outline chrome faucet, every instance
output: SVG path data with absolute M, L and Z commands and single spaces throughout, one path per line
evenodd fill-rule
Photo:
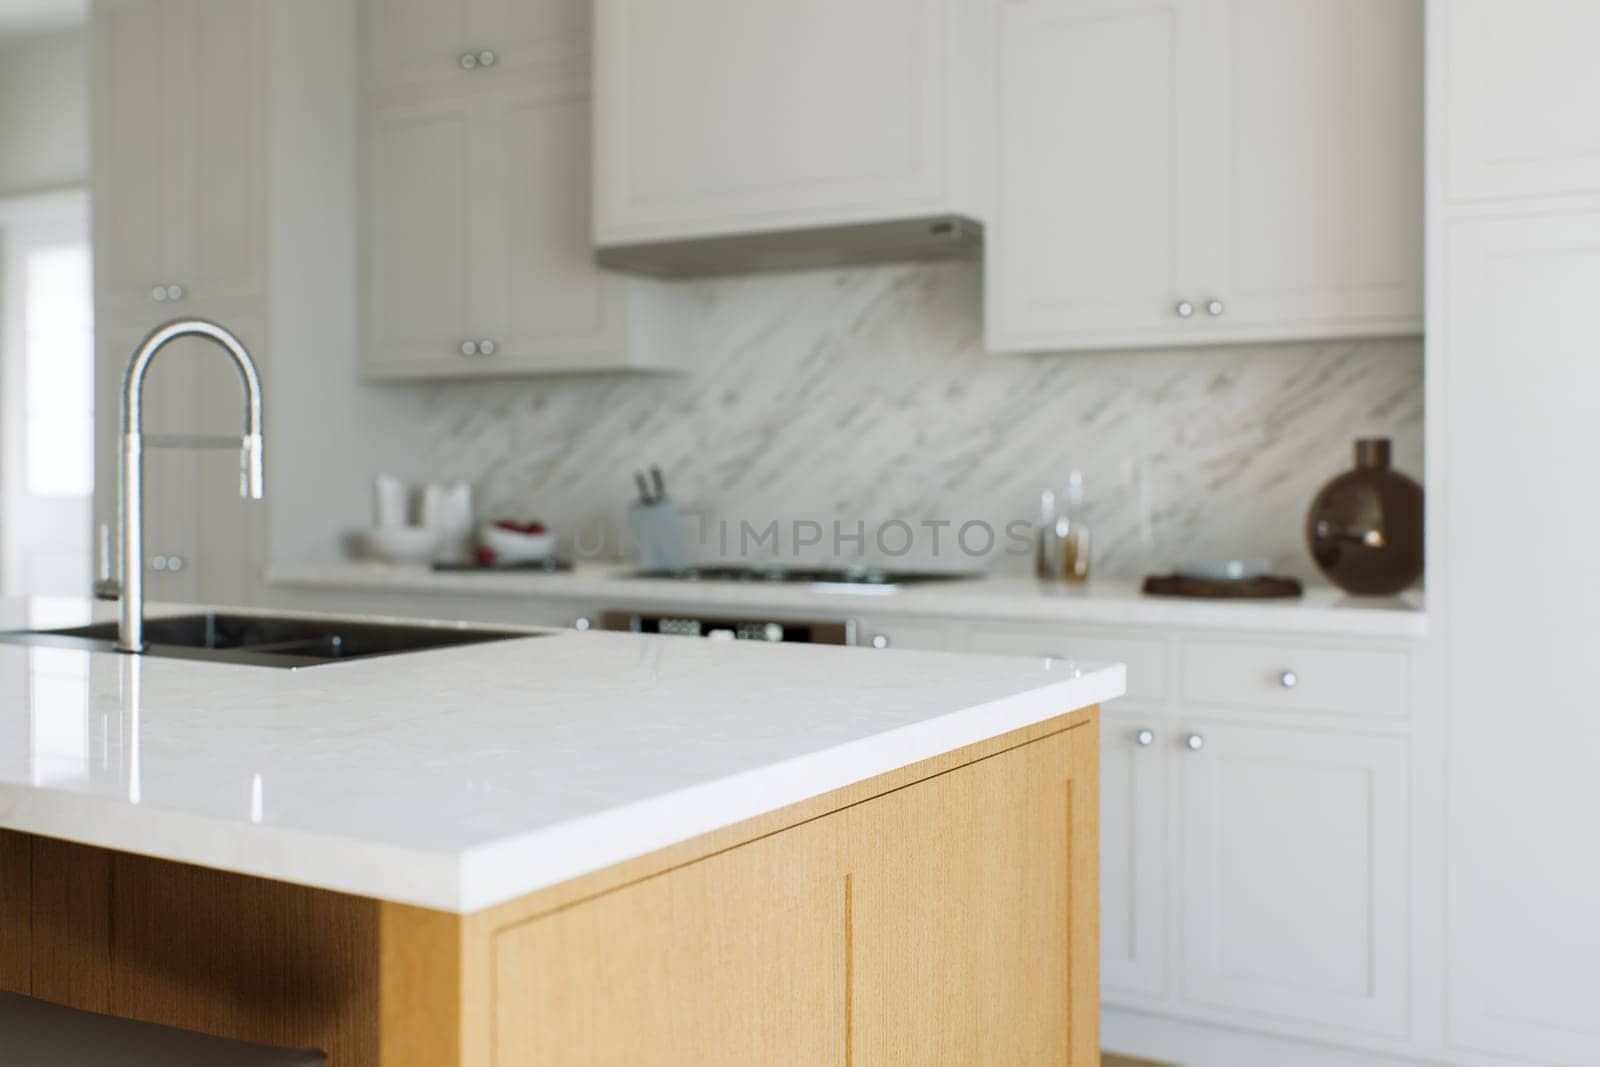
M 120 601 L 117 649 L 126 653 L 143 651 L 143 451 L 148 442 L 143 432 L 142 391 L 151 361 L 171 341 L 190 336 L 207 338 L 224 350 L 234 361 L 245 395 L 244 423 L 241 438 L 169 437 L 147 439 L 151 447 L 241 447 L 240 496 L 259 500 L 264 494 L 262 442 L 262 398 L 258 372 L 251 357 L 234 333 L 215 323 L 197 319 L 172 321 L 156 328 L 143 340 L 131 358 L 124 375 L 121 414 L 121 462 L 119 476 L 119 584 L 104 582 L 101 588 L 115 591 Z

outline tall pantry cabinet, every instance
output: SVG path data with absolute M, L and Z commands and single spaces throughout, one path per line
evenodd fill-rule
M 92 82 L 91 181 L 95 267 L 97 455 L 94 521 L 113 527 L 117 517 L 117 439 L 122 375 L 129 355 L 151 328 L 172 318 L 213 318 L 240 335 L 260 368 L 265 397 L 266 498 L 249 502 L 238 497 L 237 451 L 146 450 L 145 567 L 149 600 L 243 605 L 270 598 L 259 577 L 269 549 L 287 540 L 306 553 L 331 554 L 340 528 L 352 528 L 366 517 L 365 481 L 380 462 L 405 463 L 406 456 L 374 451 L 407 447 L 381 430 L 404 422 L 411 401 L 395 394 L 362 393 L 356 366 L 359 308 L 357 237 L 358 108 L 355 68 L 359 45 L 355 0 L 96 0 L 91 10 Z M 168 347 L 153 365 L 146 382 L 146 431 L 159 434 L 238 435 L 242 420 L 242 391 L 232 364 L 207 342 L 183 341 Z M 318 425 L 314 438 L 298 429 Z
M 1594 308 L 1600 288 L 1600 120 L 1588 103 L 1600 97 L 1600 70 L 1591 53 L 1600 33 L 1600 5 L 1562 0 L 1440 0 L 1429 10 L 1432 153 L 1428 372 L 1430 599 L 1440 644 L 1445 726 L 1446 1040 L 1454 1050 L 1526 1063 L 1584 1066 L 1600 1062 L 1600 926 L 1593 907 L 1600 896 L 1600 789 L 1593 765 L 1600 738 L 1594 690 L 1582 671 L 1600 645 L 1600 584 L 1594 577 L 1593 532 L 1600 524 L 1592 467 L 1600 452 L 1600 327 Z
M 92 97 L 91 168 L 96 334 L 96 527 L 116 527 L 121 379 L 128 358 L 146 332 L 179 316 L 212 318 L 235 329 L 260 363 L 266 359 L 266 7 L 251 0 L 96 0 L 90 21 Z M 145 561 L 149 600 L 229 602 L 246 595 L 262 514 L 237 499 L 237 453 L 152 449 L 146 452 Z M 239 434 L 242 406 L 236 373 L 207 343 L 188 340 L 175 344 L 154 363 L 146 384 L 146 432 L 158 434 Z

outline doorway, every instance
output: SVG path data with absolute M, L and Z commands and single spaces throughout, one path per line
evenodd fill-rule
M 88 595 L 92 581 L 91 545 L 94 427 L 93 307 L 88 198 L 81 190 L 0 200 L 0 594 L 33 596 Z

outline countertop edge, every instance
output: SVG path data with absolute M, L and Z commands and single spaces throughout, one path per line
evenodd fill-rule
M 803 587 L 676 582 L 583 572 L 550 574 L 434 572 L 412 565 L 355 561 L 318 562 L 276 562 L 265 567 L 264 581 L 278 587 L 422 592 L 485 597 L 540 597 L 558 601 L 596 600 L 641 606 L 700 604 L 731 607 L 756 606 L 787 612 L 815 611 L 847 616 L 941 617 L 1000 621 L 1076 623 L 1289 633 L 1383 639 L 1422 639 L 1428 635 L 1427 612 L 1419 605 L 1382 599 L 1367 605 L 1357 599 L 1337 605 L 1304 602 L 1196 600 L 1121 595 L 1101 598 L 1067 588 L 1030 591 L 997 587 L 993 580 L 979 579 L 969 586 L 921 586 L 881 595 L 814 591 Z M 1120 591 L 1134 583 L 1113 583 Z
M 0 828 L 245 875 L 458 914 L 470 914 L 936 756 L 1124 695 L 1126 684 L 1124 665 L 1086 666 L 1082 675 L 827 749 L 645 799 L 455 854 L 425 852 L 369 841 L 204 816 L 129 803 L 127 797 L 85 794 L 0 782 Z
M 1124 695 L 1127 686 L 1124 664 L 1091 667 L 1084 676 L 1021 693 L 828 749 L 601 812 L 467 852 L 462 860 L 461 911 L 472 913 L 616 865 L 874 777 Z M 536 857 L 546 863 L 536 882 L 505 875 L 507 865 L 517 868 Z

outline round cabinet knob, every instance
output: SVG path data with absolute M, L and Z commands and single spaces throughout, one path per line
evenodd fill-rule
M 151 299 L 158 303 L 167 301 L 167 286 L 155 286 L 151 291 Z
M 1223 315 L 1225 310 L 1223 302 L 1217 299 L 1212 299 L 1206 303 L 1206 309 L 1209 315 L 1213 317 L 1219 317 Z
M 463 342 L 460 348 L 461 354 L 465 356 L 474 356 L 479 354 L 479 346 L 477 342 L 468 340 L 470 341 Z
M 167 558 L 163 555 L 155 555 L 151 561 L 151 567 L 157 571 L 165 571 L 167 568 Z
M 1296 672 L 1289 670 L 1285 670 L 1279 676 L 1278 680 L 1281 687 L 1285 689 L 1292 689 L 1297 686 L 1299 680 Z
M 1192 751 L 1200 751 L 1205 745 L 1204 739 L 1201 735 L 1195 734 L 1188 734 L 1185 739 L 1185 744 L 1188 749 Z
M 494 51 L 486 49 L 478 52 L 476 57 L 478 66 L 487 68 L 492 66 L 497 62 L 497 57 Z
M 477 342 L 478 353 L 486 356 L 494 354 L 497 348 L 496 342 L 491 339 L 484 339 Z
M 870 646 L 875 649 L 887 649 L 890 645 L 890 638 L 885 634 L 881 633 L 873 634 L 870 640 Z
M 1155 736 L 1152 730 L 1147 728 L 1138 730 L 1135 735 L 1135 739 L 1137 744 L 1142 747 L 1147 747 L 1154 743 Z
M 479 58 L 477 53 L 467 52 L 461 55 L 458 62 L 463 70 L 474 70 L 479 64 Z
M 592 627 L 592 622 L 590 618 L 586 616 L 580 616 L 573 622 L 573 628 L 579 631 L 589 631 Z
M 1181 318 L 1187 319 L 1193 315 L 1195 309 L 1193 303 L 1186 300 L 1178 302 L 1175 306 L 1175 312 Z
M 183 557 L 178 555 L 168 556 L 167 563 L 167 568 L 169 572 L 177 572 L 183 570 L 185 566 L 185 561 Z
M 181 286 L 173 284 L 166 287 L 166 296 L 169 301 L 179 301 L 183 299 L 185 295 L 184 289 Z

